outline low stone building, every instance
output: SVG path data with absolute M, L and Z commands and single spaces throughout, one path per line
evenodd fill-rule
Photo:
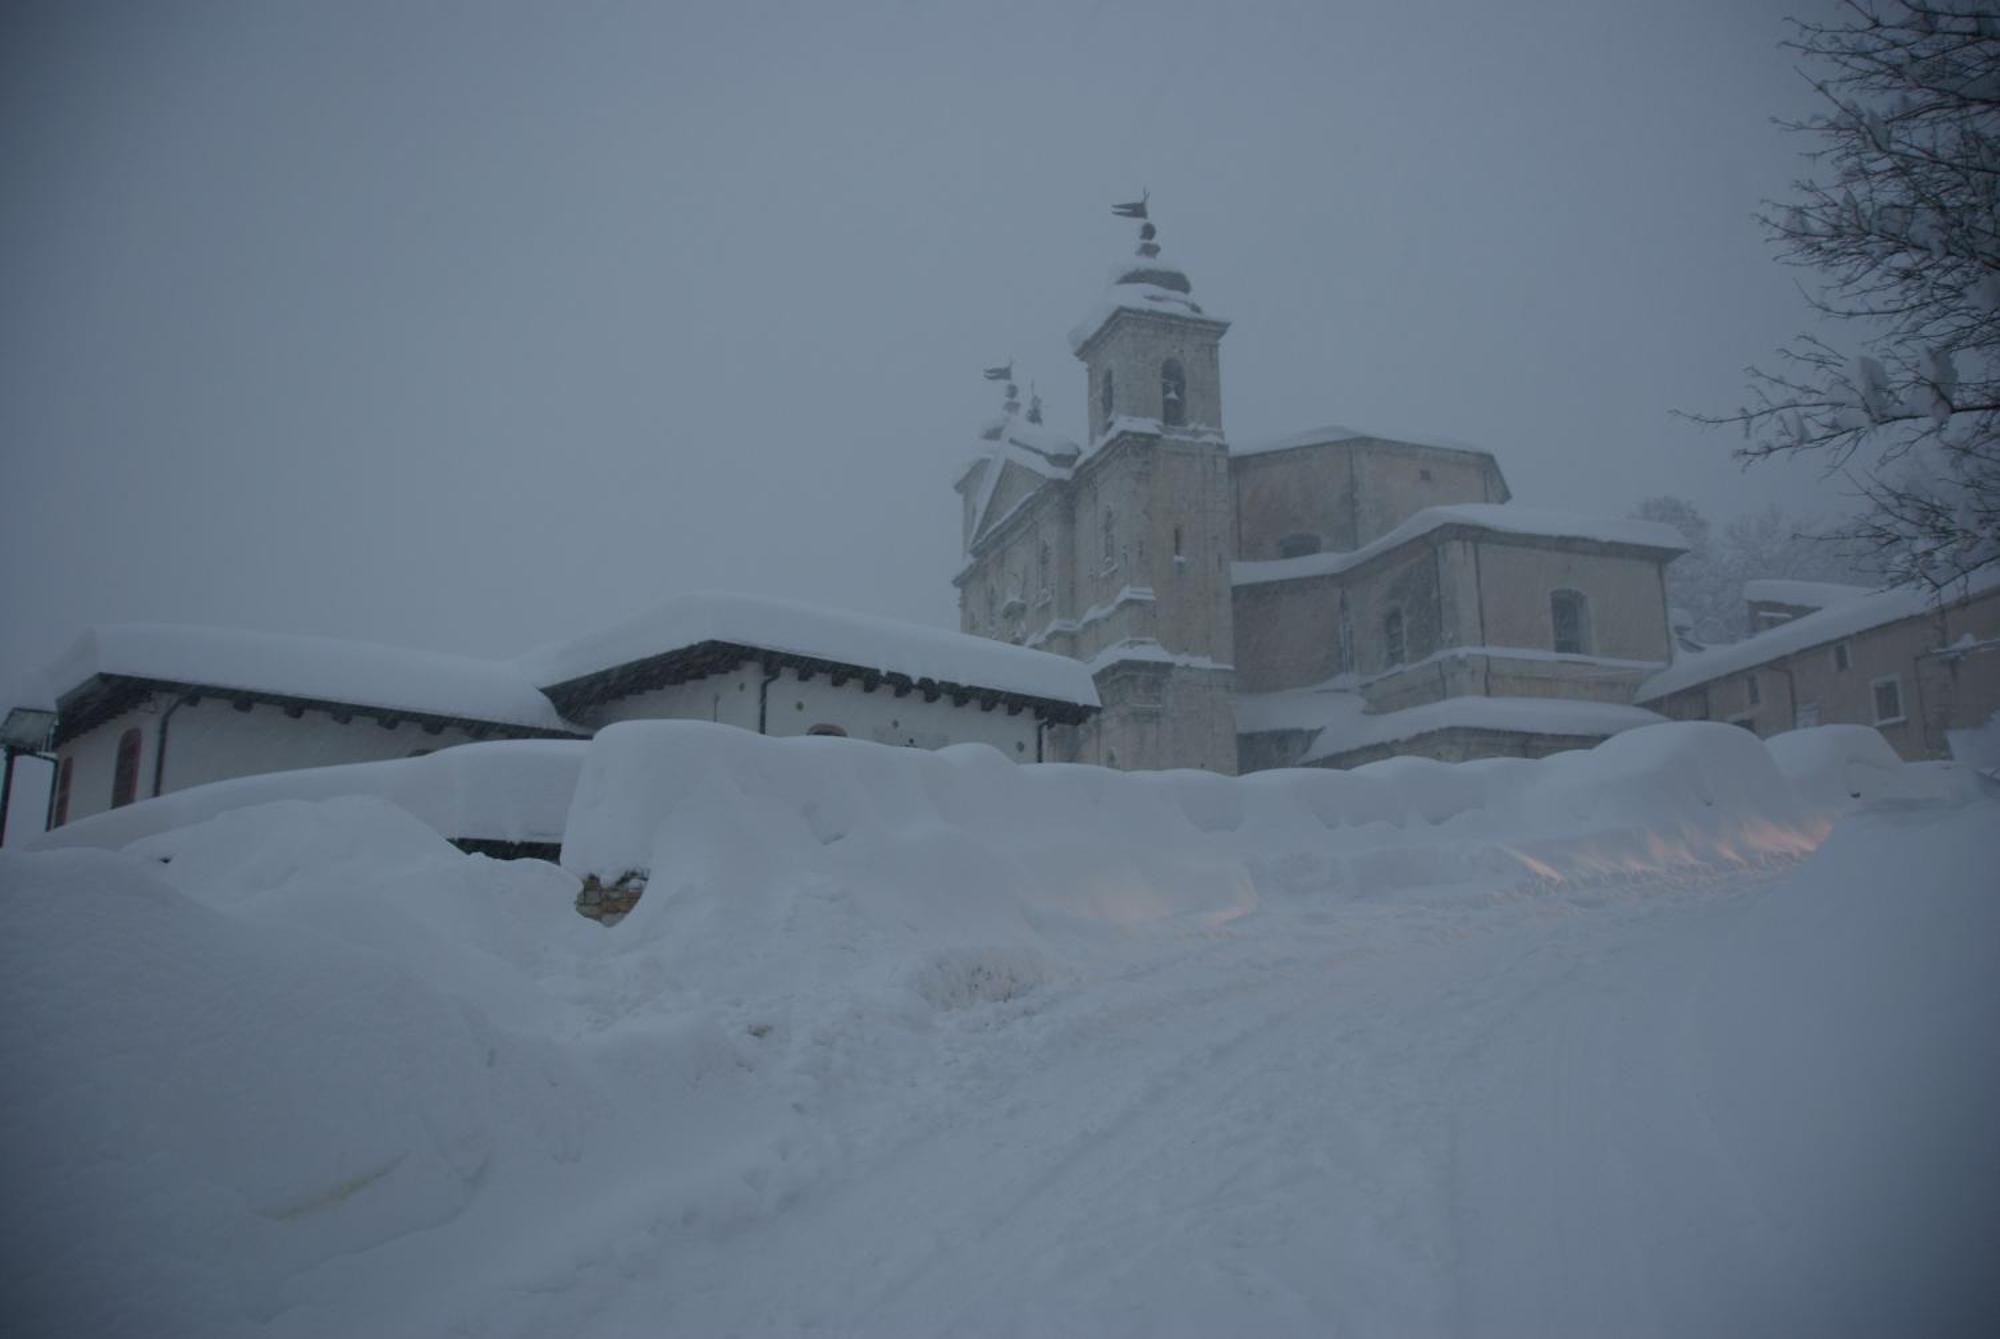
M 1794 728 L 1840 723 L 1874 726 L 1906 761 L 1948 756 L 1947 731 L 1978 727 L 2000 712 L 2000 578 L 1988 577 L 1939 599 L 1915 590 L 1866 591 L 1816 583 L 1751 582 L 1745 587 L 1754 623 L 1763 629 L 1738 642 L 1683 656 L 1639 687 L 1638 702 L 1672 719 L 1725 721 L 1767 737 Z
M 46 825 L 56 826 L 143 799 L 244 776 L 411 757 L 478 740 L 587 737 L 607 724 L 630 719 L 701 719 L 773 735 L 844 735 L 911 748 L 983 742 L 1020 761 L 1038 761 L 1049 729 L 1073 730 L 1097 708 L 1089 671 L 1068 659 L 916 625 L 750 597 L 693 594 L 620 625 L 504 662 L 320 638 L 162 625 L 122 625 L 90 629 L 49 671 L 27 714 L 51 715 L 48 738 L 16 751 L 48 751 L 56 768 Z
M 1478 448 L 1331 426 L 1248 447 L 1232 447 L 1224 433 L 1219 345 L 1230 324 L 1196 302 L 1186 272 L 1164 261 L 1143 201 L 1118 211 L 1143 221 L 1138 252 L 1069 341 L 1085 368 L 1087 447 L 1050 431 L 1036 400 L 1023 416 L 1010 365 L 988 373 L 1010 382 L 1002 415 L 984 429 L 958 478 L 965 560 L 956 577 L 963 631 L 1068 655 L 1090 667 L 1104 710 L 1052 739 L 1052 756 L 1125 768 L 1195 767 L 1224 772 L 1300 764 L 1344 766 L 1397 752 L 1448 758 L 1551 753 L 1661 718 L 1631 705 L 1637 685 L 1672 659 L 1662 567 L 1686 546 L 1676 531 L 1653 523 L 1516 508 L 1496 459 Z

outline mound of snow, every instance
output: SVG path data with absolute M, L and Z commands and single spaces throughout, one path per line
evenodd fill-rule
M 136 859 L 90 850 L 0 858 L 0 1046 L 11 1071 L 0 1104 L 0 1151 L 9 1201 L 0 1288 L 15 1333 L 219 1333 L 282 1310 L 286 1277 L 309 1266 L 445 1223 L 463 1211 L 502 1157 L 573 1158 L 579 1083 L 562 1051 L 507 1035 L 473 1001 L 490 993 L 442 964 L 296 923 L 320 916 L 244 915 L 201 904 Z
M 1658 725 L 1557 758 L 1222 776 L 1019 765 L 977 745 L 929 753 L 834 739 L 773 740 L 697 722 L 633 722 L 600 733 L 577 777 L 560 868 L 466 856 L 381 794 L 282 800 L 147 834 L 128 849 L 0 855 L 0 1178 L 0 1330 L 91 1334 L 928 1332 L 1153 1322 L 1152 1328 L 1426 1331 L 1457 1305 L 1477 1328 L 1709 1333 L 1736 1316 L 1788 1331 L 1894 1329 L 1897 1301 L 1943 1301 L 1982 1262 L 1995 1078 L 1980 1033 L 1993 996 L 1992 805 L 1958 794 L 1919 806 L 1924 779 L 1857 735 L 1816 731 L 1772 748 L 1728 725 Z M 611 930 L 575 915 L 578 874 L 649 876 L 633 915 Z M 1895 808 L 1801 864 L 1853 798 L 1853 770 Z
M 234 810 L 286 800 L 311 801 L 346 796 L 375 796 L 396 804 L 443 837 L 551 844 L 559 842 L 586 747 L 584 740 L 486 741 L 455 746 L 422 757 L 285 771 L 214 782 L 97 814 L 31 838 L 26 845 L 33 849 L 78 846 L 118 849 L 142 838 L 203 821 Z

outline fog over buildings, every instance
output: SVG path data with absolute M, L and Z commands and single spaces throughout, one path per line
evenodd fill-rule
M 318 633 L 481 654 L 509 655 L 698 588 L 773 594 L 953 627 L 959 515 L 950 482 L 998 397 L 979 369 L 1009 359 L 1045 396 L 1052 428 L 1084 435 L 1084 380 L 1064 341 L 1132 243 L 1107 206 L 1149 188 L 1166 250 L 1234 327 L 1224 352 L 1227 431 L 1239 443 L 1329 422 L 1466 440 L 1495 450 L 1522 502 L 1622 514 L 1643 495 L 1676 491 L 1723 518 L 1770 500 L 1823 513 L 1841 496 L 1808 469 L 1739 471 L 1728 438 L 1670 417 L 1739 403 L 1742 373 L 1805 321 L 1794 276 L 1775 264 L 1750 214 L 1801 170 L 1800 143 L 1771 124 L 1810 96 L 1778 43 L 1784 6 L 1735 0 L 1538 0 L 1527 5 L 298 5 L 14 6 L 0 23 L 0 498 L 0 682 L 15 683 L 87 623 L 149 618 Z

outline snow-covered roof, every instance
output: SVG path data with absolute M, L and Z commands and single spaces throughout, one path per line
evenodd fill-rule
M 1150 225 L 1144 230 L 1137 258 L 1113 268 L 1105 294 L 1088 315 L 1068 332 L 1072 353 L 1080 353 L 1118 310 L 1195 319 L 1227 328 L 1228 322 L 1204 308 L 1192 298 L 1192 285 L 1182 268 L 1162 259 Z
M 1677 530 L 1660 523 L 1613 517 L 1583 515 L 1493 503 L 1466 503 L 1430 507 L 1419 511 L 1386 534 L 1353 551 L 1319 553 L 1296 558 L 1262 561 L 1239 561 L 1232 564 L 1232 581 L 1237 586 L 1342 573 L 1436 529 L 1456 525 L 1502 534 L 1614 544 L 1673 553 L 1685 552 L 1687 543 Z
M 1230 448 L 1233 456 L 1252 456 L 1311 446 L 1362 440 L 1372 440 L 1478 454 L 1491 458 L 1494 454 L 1488 449 L 1448 438 L 1382 431 L 1338 425 L 1326 425 L 1277 438 Z
M 1566 737 L 1605 737 L 1641 726 L 1661 723 L 1665 718 L 1644 708 L 1620 704 L 1567 699 L 1460 696 L 1388 713 L 1367 714 L 1358 693 L 1322 693 L 1322 729 L 1300 761 L 1310 763 L 1368 747 L 1394 743 L 1449 728 L 1481 729 Z
M 725 643 L 923 679 L 1093 707 L 1099 702 L 1087 668 L 1068 658 L 937 628 L 783 600 L 711 592 L 683 595 L 647 613 L 595 633 L 537 650 L 513 662 L 517 670 L 546 688 L 708 642 Z
M 1904 588 L 1877 592 L 1825 607 L 1733 643 L 1686 655 L 1639 686 L 1638 701 L 1652 701 L 1723 676 L 1753 668 L 1775 659 L 1931 611 L 1936 606 L 1930 591 Z M 1960 599 L 2000 589 L 2000 571 L 1972 581 Z
M 180 625 L 133 623 L 90 627 L 44 675 L 54 694 L 64 696 L 96 676 L 117 676 L 288 698 L 575 733 L 532 681 L 508 663 L 323 637 Z
M 1744 583 L 1743 596 L 1746 602 L 1775 604 L 1821 609 L 1863 598 L 1872 593 L 1871 588 L 1844 584 L 1786 579 L 1756 579 Z

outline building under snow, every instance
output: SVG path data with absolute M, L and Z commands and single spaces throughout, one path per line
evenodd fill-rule
M 959 478 L 965 559 L 957 575 L 963 631 L 1071 656 L 1090 667 L 1103 711 L 1058 735 L 1058 756 L 1124 768 L 1196 767 L 1227 772 L 1300 764 L 1346 766 L 1397 753 L 1446 758 L 1541 754 L 1583 746 L 1661 717 L 1632 704 L 1639 684 L 1672 661 L 1663 568 L 1686 544 L 1666 525 L 1516 508 L 1494 456 L 1476 448 L 1328 427 L 1242 448 L 1224 435 L 1219 345 L 1230 324 L 1196 302 L 1186 272 L 1164 260 L 1149 220 L 1134 260 L 1116 270 L 1108 294 L 1070 334 L 1071 349 L 1086 368 L 1088 445 L 1049 432 L 1035 403 L 1024 416 L 1011 385 L 1004 415 L 984 430 Z M 1118 211 L 1145 220 L 1143 202 Z
M 164 625 L 120 625 L 90 629 L 45 675 L 44 686 L 9 714 L 8 752 L 46 752 L 56 767 L 47 820 L 49 827 L 199 785 L 257 774 L 408 758 L 479 740 L 587 737 L 603 726 L 630 719 L 701 719 L 775 736 L 836 735 L 922 749 L 978 741 L 1024 762 L 1041 759 L 1049 729 L 1072 730 L 1097 707 L 1088 669 L 1062 657 L 927 627 L 765 599 L 692 594 L 625 623 L 504 662 L 319 638 Z
M 1741 641 L 1685 655 L 1641 685 L 1638 701 L 1672 719 L 1726 721 L 1765 736 L 1824 723 L 1874 726 L 1905 760 L 1947 756 L 1950 732 L 1978 727 L 2000 713 L 2000 581 L 1990 575 L 1973 581 L 1941 600 L 1914 589 L 1881 590 L 1803 581 L 1757 580 L 1744 585 L 1754 633 Z

